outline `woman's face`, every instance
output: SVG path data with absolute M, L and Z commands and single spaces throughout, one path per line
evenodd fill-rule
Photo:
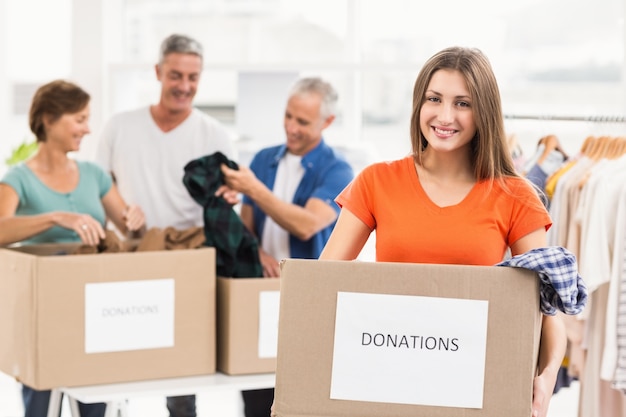
M 450 152 L 462 149 L 466 150 L 476 133 L 476 128 L 471 97 L 464 78 L 460 72 L 456 70 L 440 69 L 433 74 L 427 88 L 420 112 L 420 128 L 428 143 L 430 149 L 440 152 Z
M 88 103 L 83 109 L 75 113 L 67 113 L 62 115 L 58 120 L 46 124 L 46 142 L 52 145 L 58 146 L 65 152 L 78 151 L 83 137 L 90 132 L 89 123 L 90 111 Z

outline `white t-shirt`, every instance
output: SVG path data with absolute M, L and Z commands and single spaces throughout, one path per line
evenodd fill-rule
M 193 160 L 219 151 L 232 160 L 236 160 L 236 154 L 233 142 L 225 128 L 216 120 L 194 108 L 192 112 L 179 126 L 168 132 L 161 131 L 152 117 L 148 107 L 121 113 L 113 116 L 103 129 L 95 159 L 104 169 L 113 173 L 121 195 L 127 203 L 139 205 L 145 213 L 147 228 L 156 227 L 163 228 L 171 226 L 177 229 L 184 229 L 203 225 L 203 209 L 190 195 L 182 181 L 186 164 Z
M 302 156 L 286 153 L 279 163 L 273 188 L 273 192 L 276 197 L 285 202 L 292 203 L 296 190 L 302 179 L 305 171 L 301 164 Z M 289 239 L 289 233 L 275 222 L 271 217 L 267 216 L 264 224 L 262 240 L 264 250 L 276 259 L 279 260 L 290 258 Z

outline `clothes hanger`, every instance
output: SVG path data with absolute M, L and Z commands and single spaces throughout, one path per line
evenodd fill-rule
M 608 159 L 616 159 L 619 155 L 619 150 L 621 146 L 621 142 L 619 138 L 615 137 L 611 137 L 611 143 L 607 146 L 605 155 L 604 157 Z
M 605 136 L 601 136 L 594 142 L 594 146 L 588 152 L 587 156 L 594 161 L 597 161 L 602 158 L 611 137 Z
M 612 151 L 614 145 L 614 141 L 612 137 L 608 136 L 600 136 L 594 144 L 593 148 L 589 152 L 588 157 L 595 162 L 599 161 L 601 159 L 606 158 L 608 159 Z M 578 186 L 581 190 L 585 186 L 591 175 L 591 170 L 588 170 L 579 181 Z
M 581 146 L 580 153 L 587 156 L 592 147 L 593 148 L 597 139 L 594 135 L 588 135 Z
M 615 154 L 616 154 L 615 158 L 618 158 L 626 154 L 626 137 L 622 136 L 616 138 L 617 144 L 615 148 Z

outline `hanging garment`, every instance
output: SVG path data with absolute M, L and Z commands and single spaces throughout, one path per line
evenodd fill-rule
M 556 315 L 557 309 L 566 314 L 572 315 L 579 314 L 585 307 L 588 295 L 586 286 L 582 278 L 578 275 L 576 258 L 570 251 L 563 247 L 553 246 L 554 247 L 537 248 L 511 258 L 497 264 L 499 266 L 521 267 L 537 272 L 540 279 L 540 299 L 542 312 L 547 315 Z
M 205 245 L 216 247 L 216 269 L 217 275 L 227 277 L 262 277 L 263 273 L 258 251 L 258 241 L 244 225 L 238 215 L 230 204 L 221 197 L 216 197 L 215 193 L 220 186 L 224 184 L 223 175 L 220 169 L 221 164 L 225 164 L 232 169 L 238 169 L 238 165 L 219 152 L 190 161 L 184 168 L 183 182 L 193 199 L 204 208 L 204 231 L 206 240 Z

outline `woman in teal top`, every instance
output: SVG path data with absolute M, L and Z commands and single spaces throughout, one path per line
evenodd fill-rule
M 13 167 L 2 180 L 3 184 L 10 186 L 17 194 L 19 202 L 14 216 L 33 216 L 52 211 L 57 211 L 79 213 L 89 215 L 101 225 L 105 224 L 105 211 L 101 200 L 111 190 L 112 184 L 111 177 L 98 166 L 93 163 L 84 161 L 76 161 L 79 175 L 79 180 L 77 186 L 69 192 L 59 192 L 43 183 L 25 162 Z M 56 225 L 21 242 L 25 244 L 30 244 L 54 242 L 76 242 L 81 238 L 76 231 Z
M 82 242 L 89 245 L 97 245 L 105 236 L 104 229 L 106 217 L 124 234 L 141 228 L 145 222 L 142 210 L 136 206 L 127 206 L 107 173 L 93 163 L 77 161 L 68 157 L 67 153 L 78 151 L 83 136 L 89 133 L 89 95 L 79 87 L 71 83 L 58 80 L 42 86 L 35 94 L 30 111 L 30 126 L 38 141 L 38 152 L 29 160 L 11 169 L 0 182 L 0 246 L 17 242 L 32 243 L 57 242 Z
M 12 168 L 0 182 L 0 246 L 18 242 L 27 243 L 81 242 L 88 245 L 97 245 L 105 236 L 105 222 L 108 217 L 123 234 L 143 228 L 145 221 L 140 207 L 125 204 L 109 174 L 93 163 L 77 161 L 68 157 L 68 153 L 78 151 L 83 137 L 89 133 L 89 94 L 76 85 L 62 80 L 57 80 L 40 87 L 35 94 L 30 110 L 29 121 L 31 130 L 37 137 L 38 151 L 31 159 Z M 25 417 L 39 417 L 47 415 L 50 391 L 38 391 L 23 385 Z M 85 417 L 103 417 L 105 412 L 105 404 L 79 404 L 80 416 Z

